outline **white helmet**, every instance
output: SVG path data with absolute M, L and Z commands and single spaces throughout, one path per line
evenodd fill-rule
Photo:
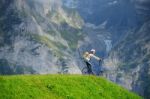
M 91 52 L 95 52 L 95 49 L 91 49 Z

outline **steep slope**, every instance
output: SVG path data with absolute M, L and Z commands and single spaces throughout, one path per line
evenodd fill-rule
M 121 40 L 113 49 L 110 54 L 109 58 L 105 61 L 105 65 L 108 66 L 112 67 L 111 71 L 108 71 L 108 73 L 106 73 L 106 76 L 113 81 L 118 83 L 124 86 L 129 89 L 134 91 L 142 95 L 147 99 L 149 99 L 150 98 L 149 94 L 150 74 L 149 76 L 150 68 L 150 47 L 149 49 L 150 41 L 150 33 L 149 35 L 150 27 L 150 19 L 149 15 L 150 7 L 147 5 L 150 5 L 150 2 L 146 0 L 142 1 L 140 1 L 140 0 L 135 3 L 137 12 L 141 18 L 142 22 L 143 20 L 143 25 L 134 30 L 130 31 L 126 34 L 129 34 Z
M 29 73 L 59 73 L 63 72 L 76 73 L 80 73 L 80 72 L 75 61 L 76 61 L 73 56 L 77 45 L 78 40 L 82 38 L 81 30 L 80 30 L 83 24 L 83 21 L 77 12 L 73 9 L 63 8 L 61 0 L 44 0 L 46 1 L 38 0 L 28 0 L 24 1 L 20 0 L 1 0 L 0 3 L 0 46 L 0 70 L 1 68 L 0 74 L 16 74 Z
M 92 24 L 96 26 L 101 26 L 99 25 L 105 24 L 105 30 L 110 31 L 112 35 L 111 34 L 113 42 L 111 43 L 115 44 L 117 42 L 126 35 L 126 31 L 127 31 L 136 27 L 140 25 L 142 23 L 139 21 L 140 17 L 137 14 L 135 7 L 134 8 L 135 3 L 131 0 L 95 0 L 93 3 L 93 0 L 72 0 L 70 1 L 66 0 L 62 0 L 68 3 L 67 4 L 66 6 L 69 8 L 73 8 L 72 7 L 77 9 L 77 10 L 80 14 L 86 23 Z M 97 37 L 96 35 L 95 37 Z
M 47 99 L 92 99 L 135 99 L 140 99 L 142 98 L 133 93 L 128 91 L 123 88 L 112 83 L 103 78 L 99 77 L 90 76 L 72 75 L 31 75 L 29 76 L 0 76 L 0 98 L 6 99 L 15 98 L 20 99 L 18 98 L 25 99 L 29 98 L 32 99 L 38 99 L 42 98 Z
M 149 76 L 150 68 L 150 59 L 149 61 L 150 55 L 150 50 L 149 46 L 150 42 L 150 33 L 149 35 L 150 27 L 150 21 L 148 22 L 147 22 L 142 26 L 140 30 L 135 33 L 133 32 L 131 33 L 114 48 L 110 55 L 109 59 L 107 60 L 105 65 L 108 66 L 112 66 L 114 67 L 114 71 L 112 68 L 111 72 L 107 73 L 110 75 L 109 78 L 118 83 L 126 87 L 131 90 L 133 90 L 145 96 L 146 96 L 147 99 L 149 99 L 149 86 L 150 80 Z

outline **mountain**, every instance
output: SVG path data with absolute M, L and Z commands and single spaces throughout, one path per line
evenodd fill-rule
M 110 79 L 126 87 L 131 90 L 133 90 L 141 94 L 142 95 L 148 95 L 149 86 L 149 78 L 150 80 L 149 71 L 150 73 L 149 60 L 150 56 L 149 49 L 149 43 L 150 39 L 149 36 L 150 26 L 149 28 L 150 21 L 143 24 L 143 25 L 138 31 L 129 33 L 130 34 L 116 46 L 115 47 L 111 52 L 109 57 L 106 61 L 105 64 L 107 66 L 111 66 L 114 68 L 108 73 Z M 148 96 L 147 98 L 147 99 L 150 97 Z
M 1 81 L 0 84 L 0 89 L 1 95 L 0 93 L 0 98 L 6 99 L 15 98 L 20 98 L 25 99 L 30 98 L 32 99 L 37 98 L 60 99 L 64 99 L 68 98 L 75 99 L 97 99 L 101 98 L 106 99 L 119 99 L 117 98 L 126 99 L 141 99 L 143 98 L 139 96 L 134 93 L 130 92 L 123 88 L 101 77 L 90 76 L 72 75 L 24 75 L 20 76 L 0 76 Z
M 54 1 L 56 0 L 44 0 L 46 1 L 38 0 L 28 0 L 24 1 L 16 0 L 1 0 L 0 3 L 0 12 L 1 10 L 0 19 L 0 65 L 1 63 L 0 70 L 0 74 L 6 74 L 39 73 L 41 74 L 46 73 L 62 73 L 60 72 L 80 73 L 75 60 L 73 56 L 77 45 L 77 41 L 82 38 L 81 29 L 83 24 L 84 24 L 82 19 L 78 13 L 74 9 L 63 8 L 62 2 L 60 0 Z M 71 65 L 73 67 L 67 67 Z
M 107 77 L 113 81 L 118 83 L 123 86 L 140 94 L 141 95 L 145 96 L 145 99 L 149 99 L 150 98 L 149 93 L 149 88 L 150 78 L 149 71 L 150 73 L 149 61 L 150 55 L 149 44 L 150 38 L 149 34 L 150 28 L 150 18 L 149 14 L 150 10 L 150 6 L 149 8 L 150 2 L 147 0 L 142 0 L 144 1 L 137 0 L 135 3 L 135 5 L 136 11 L 142 22 L 137 28 L 127 32 L 127 34 L 121 41 L 117 43 L 111 51 L 109 55 L 108 59 L 105 60 L 105 65 L 109 67 L 110 66 L 112 66 L 111 71 L 109 71 L 106 73 Z

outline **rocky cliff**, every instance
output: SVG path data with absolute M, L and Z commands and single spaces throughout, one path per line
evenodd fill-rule
M 150 98 L 149 93 L 149 86 L 150 80 L 149 75 L 150 69 L 149 60 L 150 56 L 149 43 L 150 39 L 149 35 L 150 27 L 150 22 L 149 15 L 150 9 L 149 7 L 150 3 L 148 0 L 138 1 L 134 2 L 135 7 L 138 17 L 140 17 L 140 21 L 141 23 L 136 28 L 126 32 L 127 34 L 128 35 L 124 36 L 122 40 L 117 43 L 111 51 L 109 56 L 108 59 L 105 60 L 105 66 L 111 66 L 111 70 L 107 72 L 105 76 L 106 76 L 113 81 L 118 83 L 124 86 L 129 89 L 134 91 L 140 94 L 141 95 L 145 96 L 146 99 L 148 99 Z
M 1 65 L 0 74 L 13 74 L 18 73 L 16 74 L 29 73 L 59 73 L 63 72 L 76 73 L 80 73 L 74 58 L 74 51 L 77 45 L 77 41 L 82 38 L 81 29 L 83 25 L 83 21 L 78 13 L 74 9 L 63 8 L 62 2 L 60 0 L 54 1 L 56 0 L 25 0 L 27 1 L 19 0 L 1 0 L 0 3 L 0 32 L 0 63 Z

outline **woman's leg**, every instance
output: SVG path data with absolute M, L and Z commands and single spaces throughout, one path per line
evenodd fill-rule
M 87 62 L 86 63 L 88 71 L 89 74 L 93 74 L 91 66 L 91 63 Z

